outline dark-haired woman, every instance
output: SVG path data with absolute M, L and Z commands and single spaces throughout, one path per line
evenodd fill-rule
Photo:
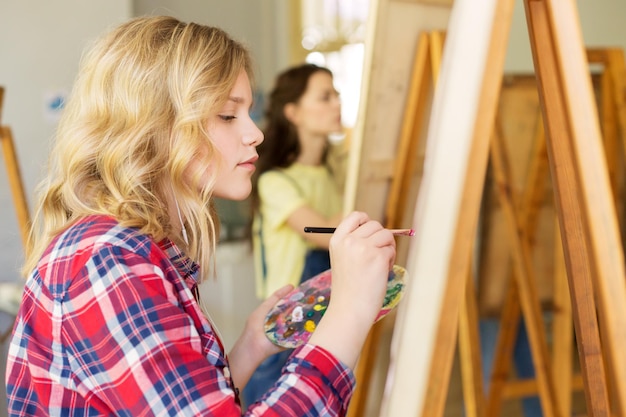
M 328 248 L 330 235 L 304 233 L 304 226 L 336 226 L 342 218 L 342 198 L 331 170 L 326 161 L 330 145 L 329 136 L 342 130 L 340 97 L 333 84 L 332 74 L 328 69 L 311 64 L 303 64 L 286 70 L 279 75 L 271 92 L 265 116 L 264 142 L 258 149 L 257 171 L 253 181 L 252 204 L 254 216 L 252 233 L 256 268 L 256 292 L 259 299 L 265 299 L 277 289 L 287 284 L 296 285 L 331 267 Z M 244 398 L 248 403 L 256 401 L 275 383 L 291 351 L 285 351 L 269 358 L 258 368 L 244 391 Z

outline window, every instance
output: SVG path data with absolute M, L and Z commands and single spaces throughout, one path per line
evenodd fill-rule
M 301 46 L 306 52 L 306 61 L 327 67 L 333 72 L 336 86 L 342 96 L 342 117 L 345 128 L 351 129 L 356 121 L 361 85 L 364 54 L 364 45 L 367 19 L 369 8 L 369 0 L 301 0 L 300 16 L 301 26 Z

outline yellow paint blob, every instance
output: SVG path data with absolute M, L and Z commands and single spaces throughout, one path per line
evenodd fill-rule
M 316 327 L 315 323 L 311 320 L 307 320 L 304 325 L 304 329 L 308 332 L 312 333 L 315 329 Z

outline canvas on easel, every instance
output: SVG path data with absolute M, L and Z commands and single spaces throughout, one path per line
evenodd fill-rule
M 405 155 L 399 156 L 397 151 L 402 133 L 405 128 L 403 116 L 407 104 L 406 92 L 411 89 L 413 54 L 404 51 L 415 51 L 420 33 L 446 29 L 449 17 L 450 7 L 443 4 L 433 4 L 421 0 L 408 2 L 404 0 L 375 0 L 370 2 L 371 12 L 368 17 L 365 47 L 363 79 L 368 81 L 362 83 L 357 121 L 351 136 L 349 156 L 346 174 L 345 211 L 359 210 L 365 212 L 385 225 L 391 224 L 388 208 L 392 204 L 387 200 L 398 196 L 396 208 L 401 209 L 405 196 L 408 203 L 404 215 L 395 211 L 393 223 L 408 227 L 411 222 L 413 202 L 420 182 L 424 148 L 422 138 L 425 132 L 419 132 L 419 146 L 417 160 L 413 168 L 408 167 L 406 173 L 410 174 L 409 191 L 402 184 L 400 193 L 391 192 L 391 182 L 397 178 L 393 172 L 401 166 L 406 165 L 397 158 L 406 160 Z M 357 386 L 348 412 L 348 416 L 361 417 L 379 409 L 389 356 L 389 346 L 393 329 L 394 317 L 389 317 L 377 324 L 380 336 L 372 351 L 365 347 L 356 370 Z M 406 265 L 407 239 L 398 239 L 397 260 L 400 265 Z
M 471 249 L 474 241 L 488 153 L 489 141 L 497 104 L 507 42 L 508 29 L 514 2 L 483 1 L 479 8 L 472 0 L 457 0 L 454 4 L 447 34 L 440 75 L 429 126 L 424 174 L 416 207 L 413 226 L 418 233 L 411 243 L 407 268 L 413 277 L 400 311 L 392 344 L 392 354 L 381 416 L 403 415 L 431 417 L 441 415 L 444 406 L 455 347 L 459 310 L 464 294 L 469 270 Z

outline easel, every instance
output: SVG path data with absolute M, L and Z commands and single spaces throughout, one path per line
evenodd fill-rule
M 536 70 L 539 79 L 541 103 L 548 134 L 548 155 L 558 203 L 558 210 L 588 410 L 590 416 L 609 415 L 609 405 L 598 324 L 602 325 L 602 338 L 616 395 L 614 404 L 619 415 L 626 415 L 626 360 L 617 351 L 626 341 L 626 293 L 622 250 L 593 103 L 575 6 L 569 2 L 525 0 L 526 12 Z M 449 34 L 454 40 L 445 54 L 461 55 L 464 40 L 470 44 L 480 35 L 471 35 L 471 27 L 487 23 L 492 32 L 473 46 L 487 50 L 470 68 L 466 81 L 472 76 L 482 88 L 477 94 L 466 93 L 466 111 L 473 107 L 478 115 L 465 138 L 452 143 L 445 123 L 455 109 L 450 92 L 463 83 L 463 77 L 449 67 L 440 96 L 439 113 L 435 113 L 432 134 L 438 141 L 433 158 L 430 177 L 424 178 L 428 200 L 417 205 L 415 227 L 427 240 L 435 235 L 428 221 L 440 219 L 452 224 L 452 232 L 442 234 L 438 260 L 417 239 L 411 249 L 410 274 L 437 272 L 414 282 L 400 311 L 401 325 L 393 343 L 396 356 L 389 371 L 388 390 L 385 394 L 383 415 L 441 416 L 450 371 L 456 318 L 463 291 L 458 290 L 467 274 L 478 203 L 476 197 L 480 173 L 484 173 L 487 149 L 484 139 L 493 123 L 495 102 L 492 95 L 499 90 L 491 81 L 502 67 L 504 45 L 510 22 L 511 1 L 484 6 L 481 12 L 472 9 L 469 1 L 456 0 L 453 13 L 456 19 Z M 449 191 L 459 196 L 451 209 L 443 213 L 434 213 L 438 203 L 446 199 L 434 189 L 443 176 L 444 167 L 456 162 L 466 164 L 450 173 L 455 178 Z M 448 145 L 460 145 L 465 159 L 446 161 L 444 151 L 449 151 Z M 419 346 L 415 333 L 428 343 L 426 347 Z M 434 326 L 428 315 L 439 317 Z M 440 300 L 441 304 L 428 302 L 428 298 Z M 441 278 L 443 283 L 424 282 Z M 598 301 L 598 321 L 596 317 L 596 297 Z M 476 68 L 482 69 L 482 76 L 477 75 Z M 458 175 L 466 176 L 461 182 Z
M 553 387 L 555 396 L 552 400 L 558 402 L 560 411 L 566 416 L 571 415 L 572 402 L 571 393 L 583 388 L 582 378 L 572 373 L 572 314 L 559 232 L 557 224 L 554 267 L 553 324 L 553 352 L 559 353 L 552 356 L 552 371 L 555 380 L 560 382 Z M 602 122 L 605 153 L 617 211 L 619 204 L 618 157 L 623 155 L 619 142 L 619 133 L 626 133 L 624 117 L 620 121 L 615 115 L 624 114 L 623 86 L 622 81 L 624 74 L 624 56 L 621 49 L 587 49 L 587 58 L 590 64 L 604 64 L 604 71 L 601 76 Z M 488 400 L 487 417 L 499 417 L 502 399 L 538 394 L 538 387 L 535 379 L 527 380 L 508 381 L 509 366 L 519 320 L 519 301 L 517 285 L 511 285 L 503 308 L 502 321 L 507 326 L 502 326 L 497 346 Z M 543 190 L 544 184 L 548 181 L 546 144 L 543 124 L 539 123 L 535 137 L 534 148 L 520 212 L 526 245 L 533 241 L 537 220 L 536 216 L 544 195 Z M 498 143 L 503 146 L 501 138 L 496 137 Z M 501 188 L 507 183 L 501 182 Z
M 414 171 L 418 145 L 419 133 L 423 126 L 427 94 L 431 83 L 436 84 L 440 66 L 444 35 L 440 30 L 427 33 L 423 32 L 419 36 L 402 130 L 394 174 L 392 178 L 386 213 L 387 226 L 391 228 L 400 227 L 399 219 L 403 218 L 410 174 Z M 478 327 L 478 313 L 476 304 L 473 275 L 468 273 L 466 294 L 459 318 L 459 349 L 466 413 L 468 417 L 485 415 L 485 405 L 482 381 Z M 357 369 L 357 379 L 360 384 L 356 391 L 349 410 L 350 415 L 357 416 L 363 415 L 367 394 L 369 390 L 372 362 L 377 353 L 380 340 L 380 327 L 375 327 L 369 337 Z M 495 162 L 501 188 L 509 188 L 511 181 L 506 176 L 506 153 L 502 153 L 501 139 L 497 135 L 492 141 L 492 158 Z M 506 193 L 501 193 L 502 204 L 506 206 L 512 230 L 511 239 L 519 251 L 526 251 L 521 256 L 527 259 L 528 251 L 523 248 L 516 233 L 517 225 L 515 210 L 516 204 L 508 198 Z M 529 272 L 519 278 L 529 281 L 522 288 L 529 311 L 539 308 L 539 303 L 532 277 L 526 277 Z M 545 352 L 537 352 L 541 370 L 548 359 Z M 542 346 L 546 345 L 542 330 L 533 326 L 532 332 L 540 332 L 537 336 Z M 550 390 L 543 390 L 544 400 L 552 405 L 553 399 Z M 520 268 L 524 271 L 529 269 L 528 262 L 520 261 Z M 545 372 L 540 372 L 540 378 L 546 379 Z M 542 157 L 545 152 L 545 142 Z
M 444 33 L 439 31 L 421 33 L 419 37 L 408 98 L 394 175 L 392 179 L 386 217 L 389 227 L 400 227 L 396 219 L 402 219 L 406 200 L 408 183 L 415 164 L 419 133 L 422 128 L 426 95 L 430 82 L 436 83 L 441 61 Z M 459 349 L 466 416 L 485 416 L 485 405 L 482 381 L 478 328 L 478 315 L 474 287 L 474 277 L 469 273 L 465 300 L 460 312 L 459 325 Z M 526 282 L 520 286 L 528 311 L 536 315 L 540 314 L 537 292 L 534 286 L 534 278 L 530 276 L 529 251 L 522 243 L 517 233 L 519 223 L 523 222 L 515 212 L 516 205 L 514 196 L 500 192 L 500 199 L 508 214 L 510 238 L 519 254 L 517 275 Z M 357 369 L 357 379 L 360 384 L 351 403 L 349 414 L 356 416 L 363 415 L 365 398 L 369 389 L 372 359 L 377 354 L 380 338 L 379 327 L 375 327 L 368 340 Z M 496 134 L 492 141 L 491 150 L 500 189 L 509 189 L 512 184 L 506 169 L 507 161 L 500 135 Z M 538 326 L 532 325 L 531 331 L 541 347 L 536 353 L 540 379 L 545 381 L 548 377 L 543 369 L 548 360 L 544 330 L 540 319 Z M 541 385 L 546 388 L 541 392 L 543 400 L 550 406 L 554 401 L 553 384 L 545 382 Z M 495 381 L 496 394 L 500 394 L 500 387 L 507 387 L 503 381 Z M 507 346 L 512 346 L 516 333 L 512 332 Z M 545 141 L 539 156 L 545 159 Z M 547 163 L 534 165 L 543 168 L 545 173 Z M 506 372 L 500 371 L 495 375 L 506 376 Z M 524 386 L 517 394 L 525 393 Z M 537 198 L 531 195 L 531 203 Z
M 514 279 L 524 279 L 525 285 L 511 285 L 502 322 L 510 324 L 502 327 L 496 358 L 496 365 L 486 408 L 483 394 L 476 326 L 478 322 L 472 276 L 468 281 L 465 303 L 461 310 L 459 326 L 459 348 L 466 412 L 466 416 L 498 416 L 502 399 L 539 394 L 549 408 L 556 400 L 563 415 L 571 415 L 571 391 L 582 389 L 582 378 L 572 375 L 571 363 L 572 353 L 571 309 L 561 253 L 555 262 L 555 275 L 553 351 L 559 354 L 552 357 L 552 374 L 558 378 L 559 384 L 553 384 L 539 393 L 536 379 L 509 381 L 507 377 L 517 328 L 513 323 L 519 323 L 519 292 L 524 293 L 528 307 L 536 310 L 539 305 L 534 276 L 525 270 L 531 271 L 527 262 L 519 262 Z M 426 93 L 429 83 L 436 80 L 441 60 L 443 32 L 421 33 L 418 41 L 402 131 L 386 213 L 387 227 L 401 227 L 397 219 L 403 219 L 410 173 L 415 170 L 417 143 L 422 128 Z M 490 149 L 499 191 L 499 200 L 506 209 L 511 239 L 523 259 L 527 257 L 537 224 L 537 213 L 543 198 L 543 188 L 548 180 L 546 146 L 543 125 L 539 118 L 525 193 L 521 205 L 517 204 L 508 167 L 508 157 L 498 120 Z M 593 49 L 588 52 L 589 62 L 604 64 L 602 91 L 604 113 L 603 126 L 607 155 L 614 155 L 618 147 L 614 114 L 620 114 L 620 103 L 616 103 L 619 92 L 617 75 L 623 72 L 623 55 L 619 49 Z M 359 384 L 349 410 L 350 415 L 358 416 L 363 415 L 370 382 L 372 359 L 377 355 L 380 339 L 380 327 L 374 327 L 356 371 Z M 544 348 L 532 354 L 538 357 L 539 378 L 545 378 L 549 357 Z M 541 346 L 546 346 L 543 326 L 538 330 L 531 320 L 527 320 L 532 332 L 539 332 Z M 518 224 L 523 236 L 517 236 Z M 616 183 L 613 168 L 612 184 Z M 560 238 L 556 250 L 560 252 Z M 546 414 L 555 414 L 549 410 Z
M 615 390 L 614 408 L 619 416 L 626 413 L 626 360 L 618 350 L 626 339 L 626 292 L 624 288 L 624 259 L 599 131 L 589 79 L 581 70 L 586 66 L 583 50 L 571 45 L 581 38 L 579 28 L 570 22 L 579 22 L 574 5 L 555 2 L 526 2 L 526 9 L 531 36 L 531 43 L 540 86 L 540 96 L 547 129 L 548 151 L 559 204 L 558 210 L 569 283 L 588 411 L 591 416 L 609 414 L 608 392 L 603 370 L 607 369 Z M 537 39 L 548 37 L 552 42 L 538 42 Z M 560 90 L 562 95 L 552 94 L 550 88 Z M 598 300 L 598 320 L 596 316 L 595 298 Z M 599 336 L 598 321 L 602 332 L 602 345 Z M 567 56 L 558 54 L 567 49 Z
M 30 224 L 30 216 L 19 167 L 14 145 L 12 133 L 9 126 L 1 124 L 4 94 L 4 88 L 0 85 L 0 139 L 2 143 L 2 148 L 12 195 L 16 211 L 18 223 L 23 244 L 26 248 Z
M 518 252 L 518 260 L 514 279 L 524 279 L 524 285 L 513 283 L 509 297 L 502 322 L 508 324 L 502 327 L 495 369 L 486 411 L 488 416 L 498 416 L 502 398 L 517 398 L 539 393 L 547 408 L 551 408 L 551 404 L 558 402 L 563 415 L 571 415 L 571 391 L 583 389 L 582 380 L 578 375 L 572 375 L 572 352 L 571 309 L 559 238 L 555 266 L 554 322 L 553 351 L 559 354 L 552 357 L 552 372 L 560 384 L 543 384 L 544 390 L 539 392 L 536 379 L 508 381 L 509 366 L 517 328 L 514 324 L 519 322 L 519 293 L 523 294 L 529 309 L 539 315 L 539 300 L 528 260 L 537 221 L 537 212 L 544 194 L 543 190 L 548 179 L 546 146 L 543 125 L 538 124 L 525 194 L 522 205 L 518 205 L 508 167 L 508 158 L 500 127 L 496 121 L 496 128 L 491 147 L 491 157 L 499 191 L 499 199 L 507 214 L 510 238 Z M 459 330 L 459 344 L 466 412 L 467 416 L 484 415 L 482 383 L 480 376 L 480 361 L 477 357 L 478 338 L 475 334 L 477 319 L 473 295 L 473 279 L 469 278 L 465 304 L 461 311 Z M 600 62 L 606 65 L 605 75 L 614 76 L 622 73 L 614 68 L 623 68 L 623 56 L 620 50 L 594 50 L 588 52 L 590 63 Z M 547 379 L 546 370 L 550 359 L 546 351 L 545 330 L 542 324 L 539 329 L 532 319 L 526 322 L 540 345 L 534 349 L 540 378 Z M 619 103 L 614 102 L 620 90 L 615 88 L 615 82 L 603 82 L 602 97 L 609 102 L 602 106 L 619 113 Z M 610 138 L 605 135 L 605 146 L 608 151 L 617 149 L 616 136 Z M 616 130 L 609 117 L 604 124 L 605 131 Z M 600 60 L 597 56 L 614 58 Z M 522 236 L 517 235 L 518 230 L 522 230 Z M 554 414 L 551 410 L 545 414 Z

